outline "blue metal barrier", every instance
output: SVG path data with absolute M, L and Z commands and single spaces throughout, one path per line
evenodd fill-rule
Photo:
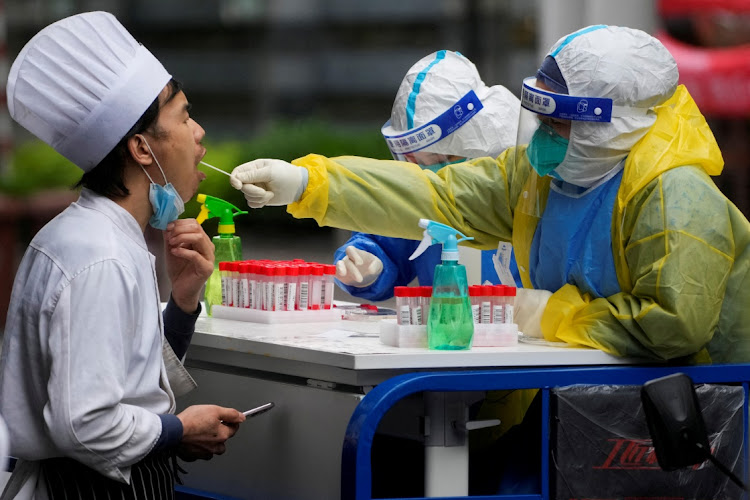
M 549 391 L 553 388 L 579 384 L 596 385 L 641 385 L 650 380 L 676 373 L 686 373 L 695 383 L 728 384 L 743 384 L 745 395 L 743 409 L 743 440 L 744 480 L 747 481 L 747 466 L 750 462 L 748 446 L 748 385 L 750 381 L 750 364 L 727 365 L 671 366 L 539 367 L 520 369 L 502 369 L 470 371 L 423 372 L 396 376 L 376 386 L 362 400 L 355 410 L 349 422 L 344 441 L 342 456 L 342 500 L 368 500 L 372 499 L 371 448 L 378 425 L 386 412 L 400 400 L 410 395 L 426 391 L 442 392 L 499 390 L 508 389 L 542 389 L 542 415 L 549 417 Z M 548 480 L 549 460 L 549 418 L 542 418 L 542 430 L 542 482 L 540 495 L 508 495 L 472 496 L 473 499 L 532 500 L 548 500 L 550 496 Z

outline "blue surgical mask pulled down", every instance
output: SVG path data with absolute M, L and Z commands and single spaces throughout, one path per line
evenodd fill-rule
M 553 128 L 542 122 L 533 135 L 528 145 L 527 154 L 529 161 L 539 176 L 544 176 L 549 174 L 564 160 L 568 147 L 569 141 L 555 132 Z
M 142 166 L 141 167 L 151 182 L 149 193 L 149 199 L 154 213 L 149 220 L 149 224 L 156 229 L 165 230 L 168 224 L 178 218 L 184 211 L 184 202 L 172 184 L 168 182 L 162 168 L 148 143 L 144 137 L 144 141 L 155 161 L 165 181 L 165 186 L 157 185 Z

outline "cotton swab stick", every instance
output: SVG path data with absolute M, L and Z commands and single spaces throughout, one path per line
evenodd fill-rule
M 209 164 L 203 161 L 200 161 L 200 163 L 212 169 L 222 173 L 228 176 L 231 176 L 231 174 L 223 170 Z

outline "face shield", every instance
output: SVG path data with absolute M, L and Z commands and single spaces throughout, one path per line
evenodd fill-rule
M 618 106 L 614 106 L 612 99 L 604 98 L 575 96 L 553 92 L 539 87 L 535 77 L 525 78 L 523 83 L 518 131 L 517 145 L 511 160 L 517 163 L 516 169 L 531 169 L 528 189 L 522 192 L 518 208 L 528 215 L 540 217 L 544 209 L 543 205 L 551 177 L 563 180 L 555 170 L 567 159 L 573 127 L 582 122 L 601 123 L 603 127 L 610 122 L 614 112 L 621 111 Z
M 452 134 L 474 117 L 483 107 L 482 103 L 474 91 L 470 91 L 448 109 L 426 124 L 404 131 L 398 131 L 392 125 L 391 119 L 387 121 L 381 129 L 382 133 L 394 159 L 414 163 L 431 170 L 436 171 L 446 165 L 462 161 L 464 157 L 442 153 L 441 142 L 446 140 Z

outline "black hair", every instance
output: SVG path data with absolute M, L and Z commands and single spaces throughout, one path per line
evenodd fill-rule
M 127 159 L 130 153 L 127 144 L 129 139 L 150 129 L 158 136 L 164 133 L 156 128 L 156 124 L 161 106 L 157 97 L 120 141 L 93 169 L 84 174 L 74 188 L 85 187 L 101 195 L 112 199 L 125 198 L 130 194 L 124 183 L 124 173 Z M 163 104 L 170 102 L 183 88 L 180 82 L 171 78 L 169 82 L 169 94 Z

